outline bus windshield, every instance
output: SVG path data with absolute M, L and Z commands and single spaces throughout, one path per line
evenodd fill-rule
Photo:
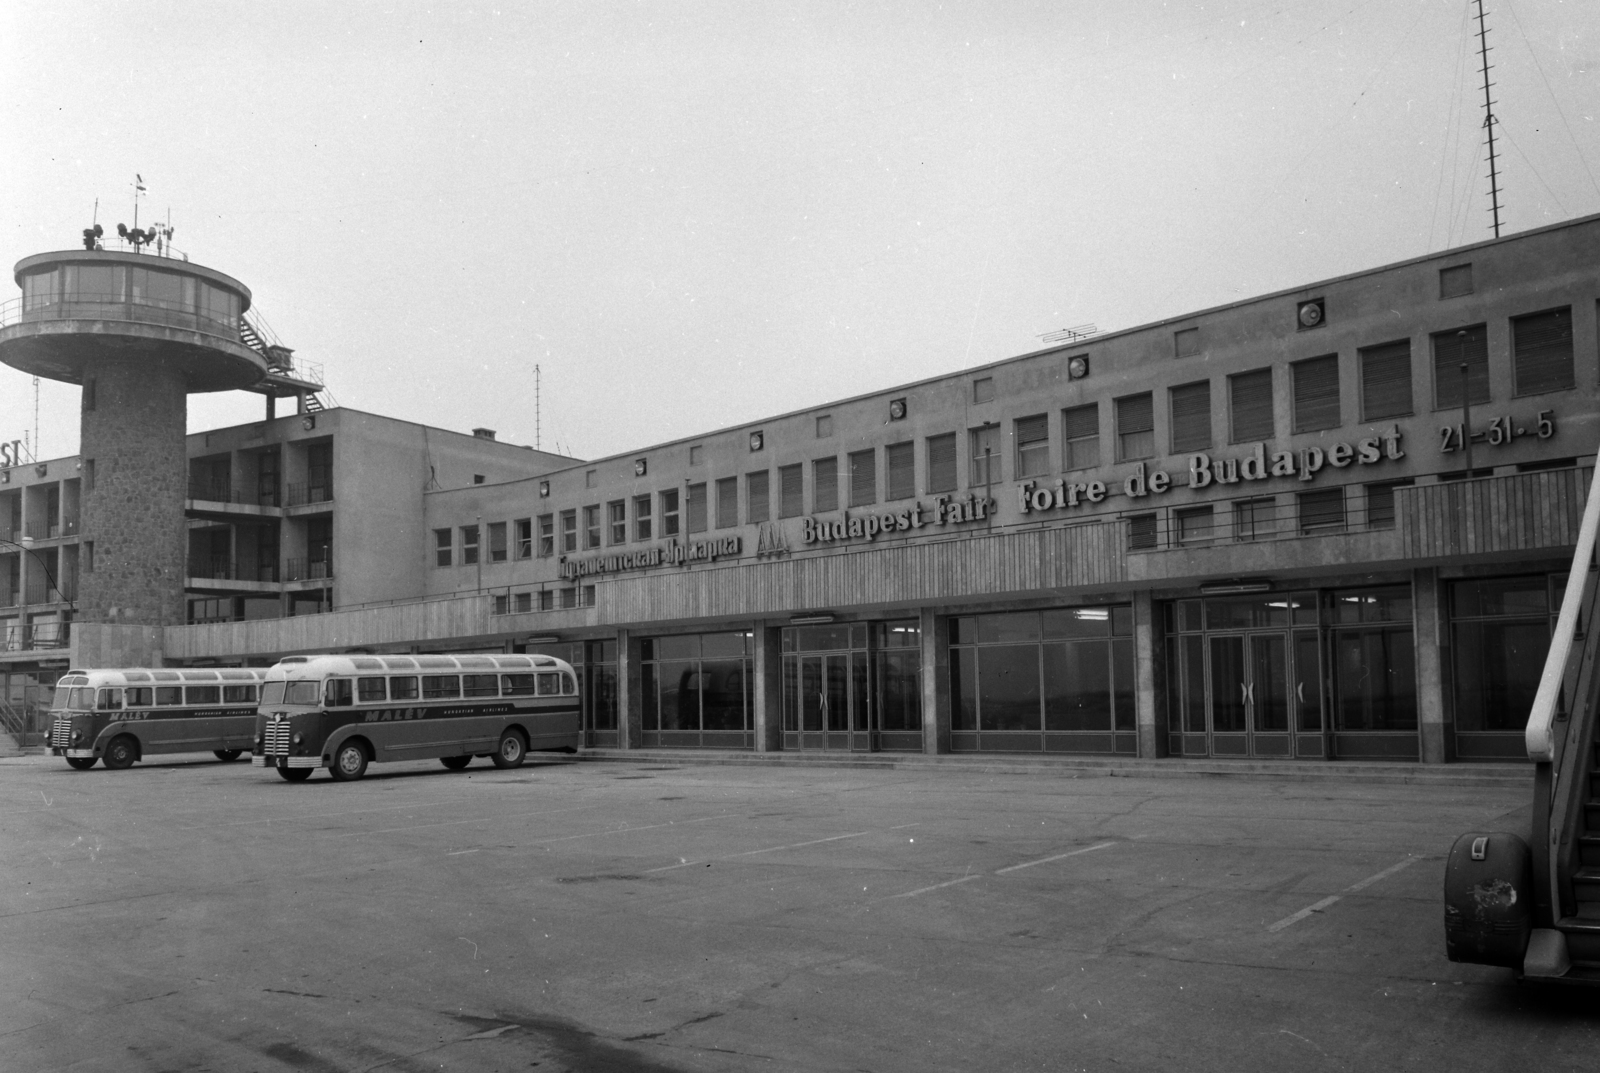
M 287 682 L 270 681 L 263 684 L 261 700 L 261 706 L 288 704 L 314 706 L 318 704 L 320 695 L 320 682 L 316 680 Z
M 77 703 L 73 703 L 73 693 L 86 694 L 93 692 L 66 686 L 56 686 L 52 701 L 52 710 L 64 710 L 70 708 L 86 708 L 90 706 L 85 696 L 79 696 Z

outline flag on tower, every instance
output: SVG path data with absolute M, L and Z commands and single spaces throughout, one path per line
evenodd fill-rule
M 146 189 L 142 180 L 142 176 L 136 173 L 136 190 L 142 192 Z

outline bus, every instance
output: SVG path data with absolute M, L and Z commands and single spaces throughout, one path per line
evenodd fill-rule
M 264 669 L 72 669 L 57 681 L 52 703 L 50 750 L 77 770 L 91 769 L 98 760 L 111 770 L 126 769 L 149 754 L 211 751 L 222 761 L 233 761 L 250 748 L 254 736 L 259 685 L 266 673 Z
M 465 769 L 475 757 L 489 757 L 497 768 L 520 767 L 528 751 L 575 752 L 580 744 L 581 725 L 577 679 L 570 664 L 549 656 L 475 654 L 398 656 L 326 655 L 285 657 L 267 671 L 255 727 L 253 764 L 274 768 L 282 779 L 296 782 L 309 778 L 317 768 L 327 767 L 335 781 L 360 780 L 371 763 L 436 757 L 449 770 Z

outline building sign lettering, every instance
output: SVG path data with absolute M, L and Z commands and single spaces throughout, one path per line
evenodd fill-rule
M 24 461 L 23 443 L 20 439 L 8 442 L 0 442 L 0 468 L 8 468 L 22 465 Z
M 1516 438 L 1532 432 L 1540 439 L 1548 439 L 1555 435 L 1554 410 L 1538 410 L 1533 427 L 1517 424 L 1509 414 L 1491 419 L 1487 431 L 1467 434 L 1463 424 L 1440 427 L 1441 453 L 1451 453 L 1463 449 L 1464 436 L 1473 441 L 1485 441 L 1492 446 L 1503 446 L 1511 444 Z
M 919 501 L 906 511 L 859 514 L 844 511 L 837 519 L 802 518 L 801 540 L 804 545 L 862 538 L 871 541 L 881 534 L 919 529 L 929 525 L 943 526 L 987 519 L 995 504 L 995 500 L 979 495 L 969 494 L 965 497 L 935 496 L 931 510 Z
M 616 573 L 665 565 L 686 565 L 697 562 L 708 562 L 727 557 L 739 557 L 743 552 L 742 538 L 738 536 L 725 536 L 697 542 L 681 543 L 675 540 L 663 545 L 631 553 L 597 556 L 581 560 L 561 560 L 559 574 L 565 580 L 605 573 Z

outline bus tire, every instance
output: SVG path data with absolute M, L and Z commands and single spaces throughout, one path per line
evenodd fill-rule
M 71 768 L 78 770 L 87 770 L 93 767 L 96 762 L 96 758 L 92 757 L 65 757 L 66 761 Z
M 526 741 L 519 730 L 513 728 L 506 730 L 502 735 L 491 759 L 496 768 L 509 769 L 520 767 L 525 759 L 527 747 Z
M 135 739 L 129 735 L 122 735 L 113 739 L 106 747 L 103 757 L 104 767 L 114 770 L 123 770 L 131 767 L 138 758 L 138 748 Z
M 289 782 L 300 782 L 309 779 L 315 769 L 311 768 L 280 768 L 276 769 L 279 776 Z
M 215 756 L 221 761 L 226 762 L 231 762 L 237 760 L 243 750 L 235 749 L 222 749 L 213 751 Z
M 469 754 L 467 755 L 444 757 L 440 758 L 440 763 L 449 770 L 456 771 L 464 769 L 470 764 L 473 757 Z
M 330 772 L 336 781 L 356 781 L 364 776 L 368 763 L 368 757 L 363 743 L 358 739 L 350 739 L 340 745 L 333 755 Z

